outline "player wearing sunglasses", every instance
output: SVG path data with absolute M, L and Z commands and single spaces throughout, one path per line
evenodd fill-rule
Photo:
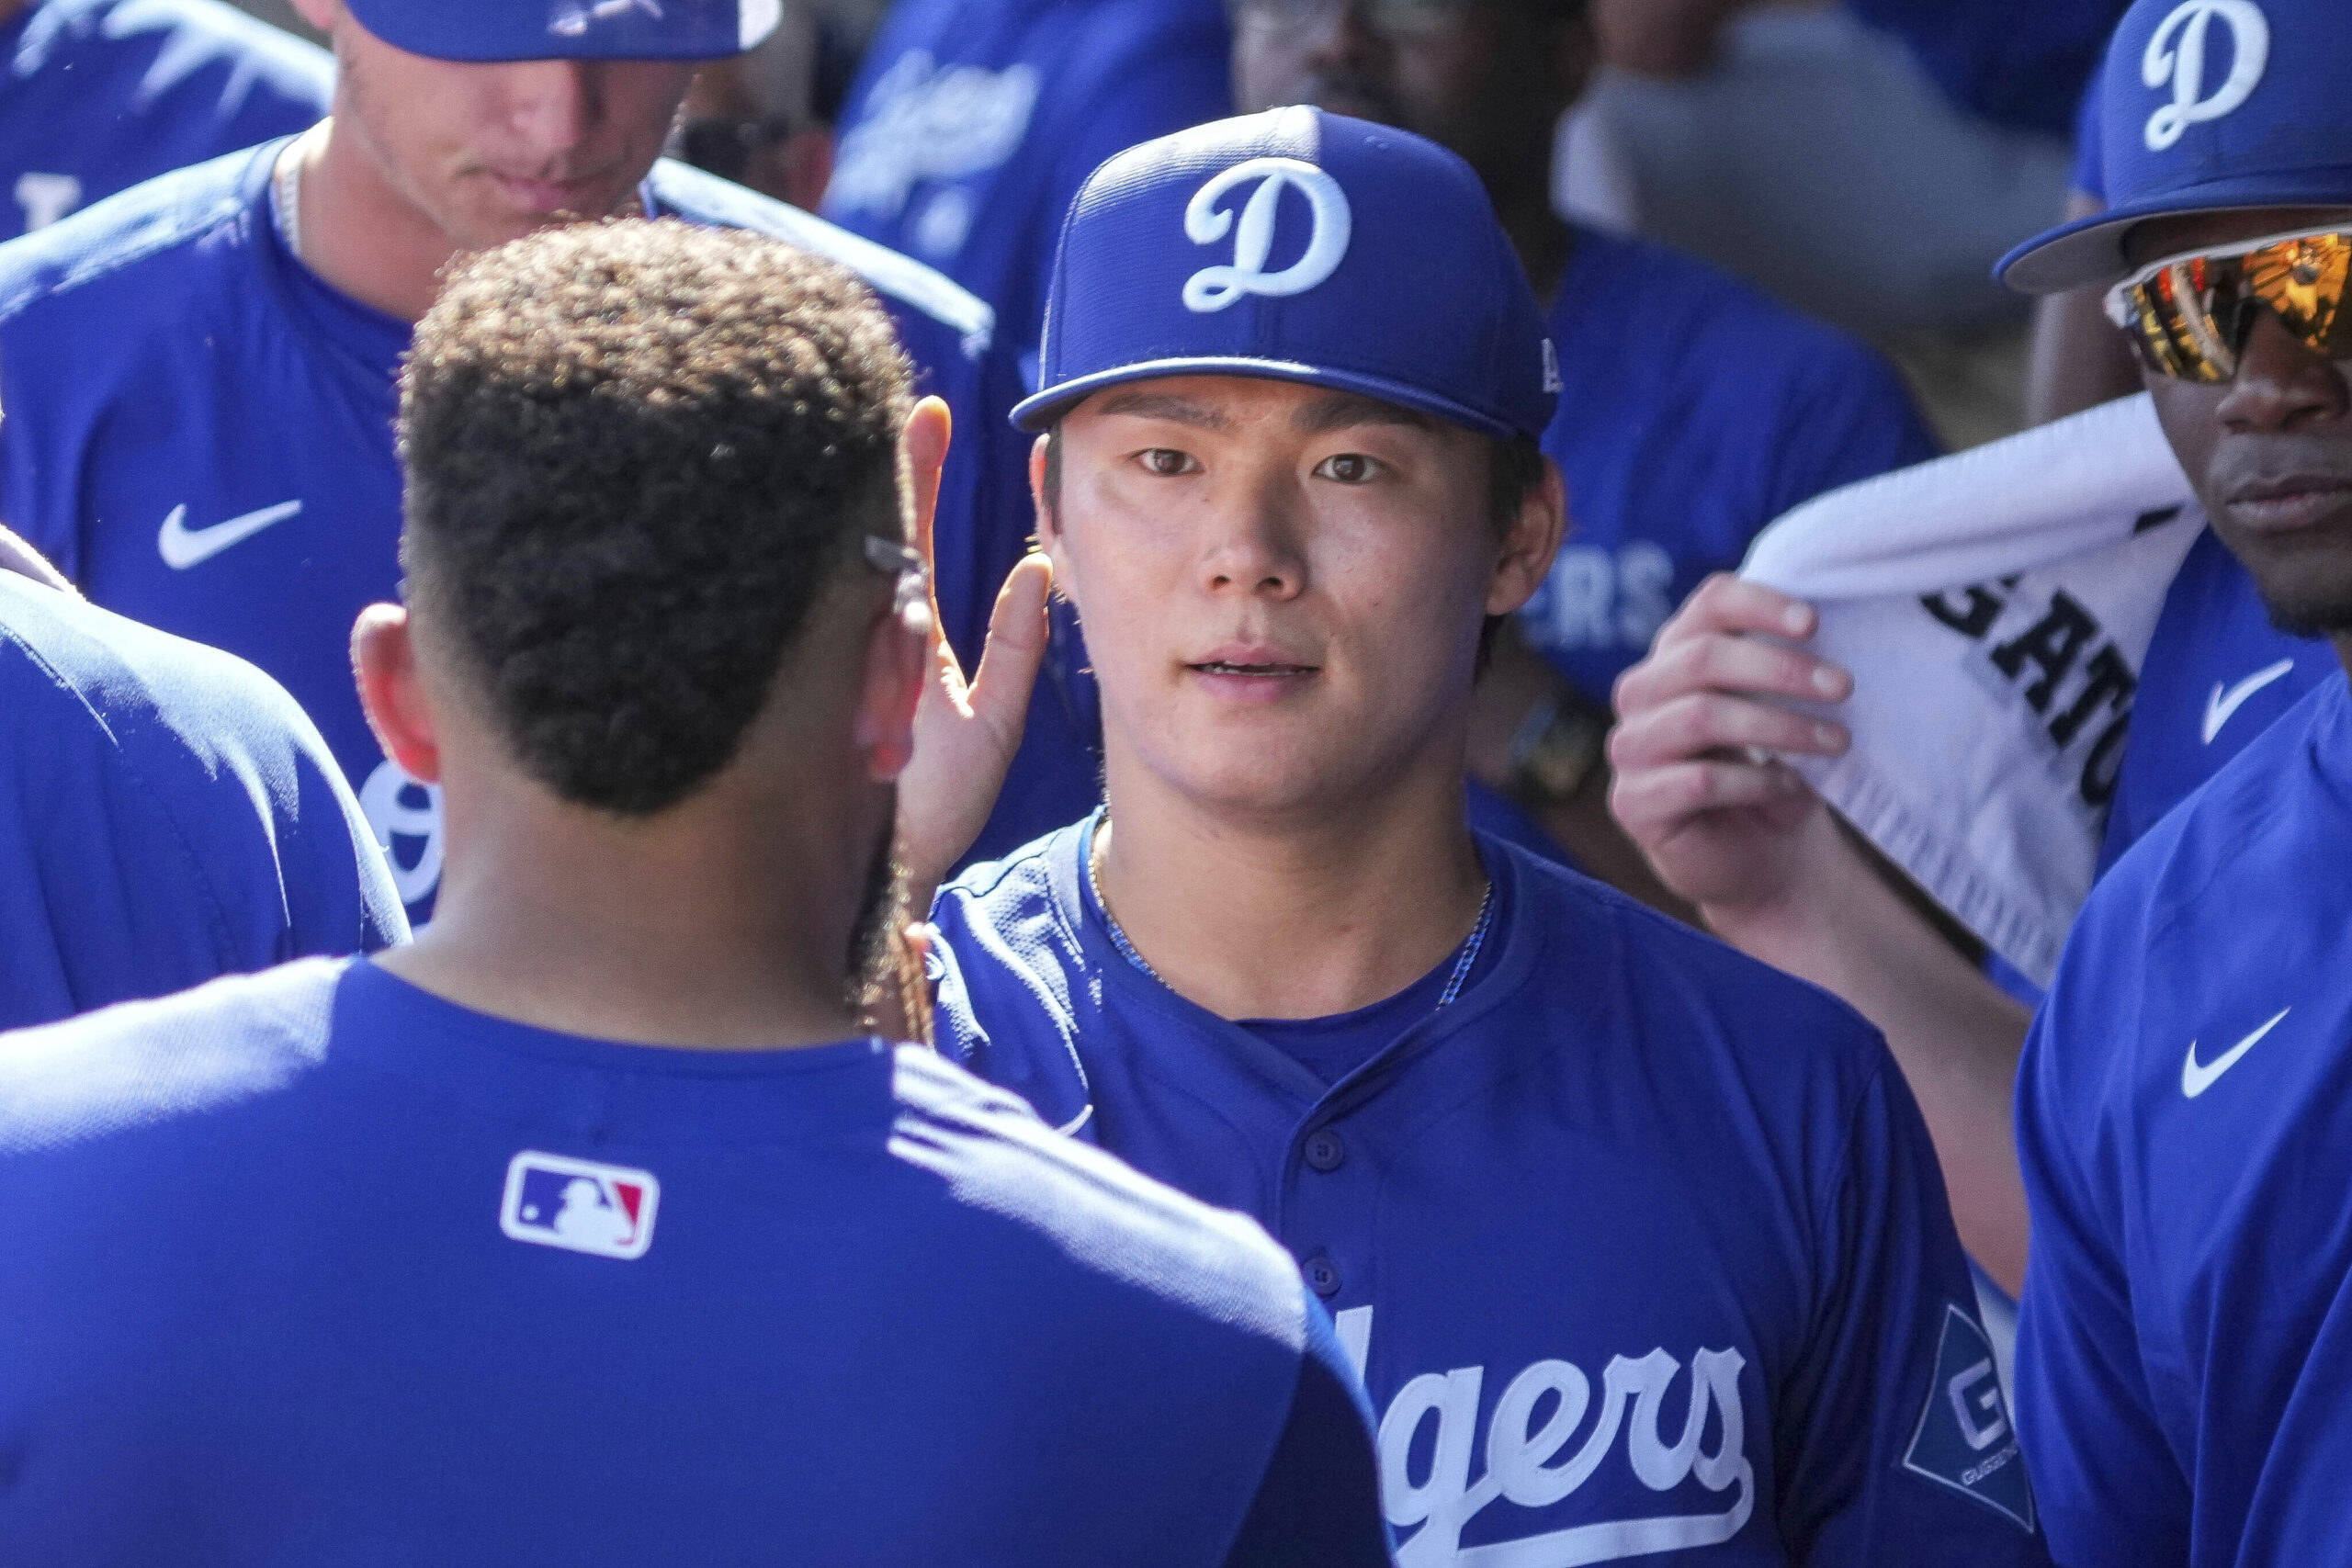
M 2352 1371 L 2352 1235 L 2343 1199 L 2352 1163 L 2352 700 L 2334 671 L 2120 859 L 2086 904 L 2024 1052 L 2017 1120 L 2033 1236 L 2018 1354 L 2019 1416 L 2053 1548 L 2068 1564 L 2241 1564 L 2344 1560 L 2344 1463 L 2352 1454 L 2352 1414 L 2340 1395 Z M 2009 282 L 2037 291 L 2109 285 L 2109 312 L 2134 343 L 2163 426 L 2213 527 L 2285 632 L 2328 638 L 2352 662 L 2352 339 L 2341 323 L 2352 244 L 2352 18 L 2333 0 L 2142 0 L 2123 23 L 2107 69 L 2109 212 L 2036 241 L 2005 264 Z

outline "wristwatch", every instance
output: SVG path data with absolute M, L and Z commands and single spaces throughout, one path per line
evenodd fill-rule
M 1607 729 L 1606 721 L 1573 699 L 1550 695 L 1532 705 L 1515 730 L 1509 744 L 1507 786 L 1510 794 L 1524 803 L 1538 806 L 1560 806 L 1576 797 L 1602 761 Z

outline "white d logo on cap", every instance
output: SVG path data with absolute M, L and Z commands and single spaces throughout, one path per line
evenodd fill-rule
M 1299 159 L 1263 156 L 1238 164 L 1212 178 L 1189 200 L 1184 216 L 1185 233 L 1196 244 L 1212 244 L 1235 229 L 1233 212 L 1217 209 L 1219 200 L 1237 186 L 1256 178 L 1260 183 L 1242 208 L 1235 237 L 1234 264 L 1207 266 L 1189 276 L 1181 294 L 1186 308 L 1201 314 L 1223 310 L 1246 295 L 1287 296 L 1304 292 L 1329 279 L 1345 254 L 1351 232 L 1351 212 L 1343 190 L 1327 173 Z M 1271 274 L 1263 269 L 1272 250 L 1278 202 L 1284 186 L 1296 187 L 1310 203 L 1313 229 L 1304 254 L 1290 266 Z
M 2265 15 L 2252 0 L 2187 0 L 2164 19 L 2151 39 L 2143 62 L 2143 82 L 2151 88 L 2171 87 L 2172 102 L 2158 108 L 2147 122 L 2143 137 L 2149 151 L 2162 152 L 2177 143 L 2191 124 L 2220 118 L 2245 105 L 2260 81 L 2267 64 L 2270 31 Z M 2233 46 L 2232 71 L 2211 97 L 2202 96 L 2210 27 L 2217 17 L 2229 27 Z

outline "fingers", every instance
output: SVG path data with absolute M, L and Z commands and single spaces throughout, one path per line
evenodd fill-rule
M 1810 636 L 1818 620 L 1812 607 L 1772 590 L 1720 574 L 1705 582 L 1662 631 L 1650 655 L 1621 677 L 1614 694 L 1618 713 L 1628 720 L 1693 693 L 1707 692 L 1803 701 L 1841 701 L 1852 693 L 1852 676 L 1840 666 L 1762 638 Z
M 1046 610 L 1052 580 L 1051 566 L 1044 555 L 1032 552 L 1014 566 L 995 601 L 980 662 L 969 690 L 968 704 L 974 715 L 1001 732 L 1017 735 L 1024 721 L 1030 694 L 1048 642 Z
M 1611 768 L 1620 773 L 1665 767 L 1724 753 L 1775 752 L 1823 756 L 1840 756 L 1850 744 L 1850 734 L 1842 725 L 1760 701 L 1713 692 L 1698 692 L 1625 716 L 1611 731 L 1607 747 Z
M 1793 770 L 1780 762 L 1752 763 L 1702 760 L 1616 775 L 1610 795 L 1611 811 L 1638 841 L 1645 842 L 1701 815 L 1743 807 L 1766 807 L 1806 797 L 1810 788 Z
M 901 436 L 912 501 L 914 546 L 928 567 L 933 567 L 933 525 L 941 485 L 942 471 L 952 436 L 952 417 L 944 400 L 931 395 L 917 401 Z M 934 593 L 933 621 L 938 624 Z

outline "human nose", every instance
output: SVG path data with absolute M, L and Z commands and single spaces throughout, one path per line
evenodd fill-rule
M 553 153 L 567 152 L 580 146 L 603 114 L 603 73 L 597 62 L 550 60 L 517 63 L 507 84 L 506 105 L 510 120 L 537 150 Z
M 1295 598 L 1306 585 L 1306 568 L 1294 502 L 1271 486 L 1246 509 L 1232 517 L 1201 558 L 1202 585 L 1213 595 L 1241 594 L 1283 600 Z
M 2237 372 L 2218 410 L 2220 419 L 2232 431 L 2282 432 L 2344 416 L 2352 407 L 2352 394 L 2342 366 L 2301 342 L 2268 310 L 2259 311 L 2240 355 Z

